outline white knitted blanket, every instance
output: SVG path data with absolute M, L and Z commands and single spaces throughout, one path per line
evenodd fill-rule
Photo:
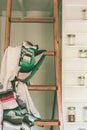
M 9 46 L 5 51 L 1 64 L 0 79 L 0 93 L 4 93 L 3 92 L 8 90 L 11 89 L 11 83 L 10 81 L 14 79 L 15 75 L 16 76 L 19 69 L 18 65 L 20 56 L 21 48 L 21 46 L 13 47 Z M 33 114 L 35 116 L 39 118 L 40 118 L 40 115 L 35 106 L 33 102 L 29 92 L 27 88 L 26 84 L 25 84 L 21 82 L 19 82 L 17 90 L 17 93 L 20 97 L 26 104 L 28 112 L 30 112 L 30 110 Z M 4 104 L 1 100 L 0 103 L 0 126 L 2 126 L 1 123 L 3 119 L 3 110 L 8 109 L 13 109 L 17 107 L 18 105 L 15 99 L 11 99 L 13 100 L 8 100 L 8 102 L 4 102 Z

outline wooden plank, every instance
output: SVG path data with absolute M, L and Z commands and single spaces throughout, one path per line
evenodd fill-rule
M 56 86 L 39 86 L 33 85 L 35 86 L 28 86 L 28 89 L 31 90 L 35 90 L 39 91 L 37 90 L 44 91 L 42 90 L 46 91 L 48 90 L 49 91 L 55 91 L 57 89 Z
M 11 4 L 12 0 L 7 0 L 6 3 L 7 1 L 6 6 L 6 21 L 5 34 L 5 39 L 4 48 L 5 50 L 8 46 L 10 41 L 10 24 L 9 20 L 11 15 Z
M 17 22 L 22 23 L 24 22 L 25 23 L 53 23 L 54 21 L 54 19 L 52 18 L 11 18 L 10 21 L 12 22 L 16 22 L 19 23 Z
M 53 51 L 47 51 L 42 53 L 45 55 L 48 56 L 54 56 L 55 54 L 55 52 Z
M 57 126 L 61 124 L 57 121 L 59 120 L 42 120 L 40 121 L 35 121 L 34 125 L 37 126 Z

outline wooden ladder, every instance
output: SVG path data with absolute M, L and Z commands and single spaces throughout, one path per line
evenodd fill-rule
M 53 18 L 11 18 L 11 8 L 12 0 L 5 0 L 7 1 L 6 8 L 6 23 L 5 40 L 4 49 L 6 49 L 10 43 L 10 32 L 11 26 L 10 28 L 11 22 L 19 23 L 17 22 L 22 23 L 20 22 L 27 23 L 53 23 L 54 27 L 53 25 L 54 35 L 54 51 L 48 51 L 44 53 L 44 55 L 49 56 L 54 56 L 55 60 L 56 78 L 56 85 L 52 86 L 35 86 L 37 85 L 33 86 L 28 86 L 29 91 L 30 90 L 34 90 L 49 91 L 47 90 L 51 91 L 55 91 L 56 92 L 56 96 L 58 108 L 58 120 L 43 120 L 37 121 L 35 122 L 35 126 L 58 126 L 60 130 L 61 130 L 65 129 L 63 127 L 63 121 L 62 104 L 62 99 L 61 90 L 60 73 L 60 64 L 59 47 L 58 30 L 58 0 L 53 0 Z

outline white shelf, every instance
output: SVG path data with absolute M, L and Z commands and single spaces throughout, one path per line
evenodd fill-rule
M 75 18 L 69 19 L 65 18 L 64 22 L 65 20 L 65 23 L 69 23 L 76 24 L 74 23 L 83 24 L 87 24 L 87 19 L 73 19 Z
M 62 57 L 66 59 L 67 60 L 68 60 L 72 58 L 72 60 L 75 59 L 77 59 L 77 61 L 82 60 L 87 60 L 87 57 L 79 57 L 78 54 L 75 56 L 69 56 L 71 55 L 67 56 L 65 55 Z
M 87 63 L 87 58 L 74 57 L 73 58 L 67 57 L 66 60 L 67 62 L 67 60 L 71 62 L 73 61 L 74 62 L 83 62 Z
M 64 73 L 77 73 L 78 75 L 79 71 L 81 73 L 87 73 L 87 69 L 85 70 L 79 70 L 81 71 L 77 70 L 64 70 L 63 68 Z
M 87 2 L 85 3 L 74 3 L 76 2 L 69 3 L 67 2 L 63 4 L 66 6 L 72 6 L 70 7 L 74 6 L 78 6 L 82 7 L 87 6 Z
M 79 6 L 85 8 L 83 7 L 87 7 L 87 2 L 85 3 L 65 3 L 64 7 L 65 6 L 68 6 L 73 7 L 71 6 L 78 7 Z
M 82 44 L 76 43 L 74 45 L 70 45 L 66 43 L 64 43 L 64 49 L 65 47 L 69 49 L 72 48 L 74 49 L 80 47 L 78 48 L 82 48 L 86 49 L 87 47 L 87 43 Z M 66 35 L 67 35 L 67 34 L 66 33 Z M 77 35 L 77 34 L 76 33 L 76 35 Z M 83 35 L 84 35 L 84 34 L 83 33 Z
M 64 99 L 65 101 L 64 100 L 65 105 L 67 103 L 77 103 L 75 104 L 80 103 L 87 103 L 87 99 L 82 99 L 84 100 L 80 99 Z
M 83 107 L 86 106 L 87 106 L 87 100 L 81 101 L 83 100 L 79 101 L 80 100 L 76 101 L 72 100 L 70 101 L 64 100 L 64 104 L 63 104 L 65 109 L 65 106 L 67 108 L 69 106 L 78 106 L 76 105 Z M 77 103 L 78 103 L 79 104 L 77 104 Z
M 87 19 L 83 19 L 83 14 L 82 10 L 85 9 L 87 9 L 87 0 L 63 0 L 63 11 L 62 26 L 63 24 L 62 31 L 62 36 L 63 34 L 62 43 L 62 86 L 63 100 L 63 104 L 64 122 L 64 126 L 65 124 L 64 130 L 77 130 L 80 128 L 86 128 L 87 130 L 87 122 L 83 122 L 83 118 L 81 114 L 82 114 L 83 106 L 87 106 L 87 57 L 81 58 L 80 59 L 80 54 L 82 54 L 78 51 L 82 49 L 87 50 Z M 69 106 L 75 106 L 76 108 L 76 122 L 67 122 L 67 107 Z M 74 45 L 70 45 L 68 44 L 69 40 L 67 36 L 69 34 L 74 34 L 75 36 L 75 43 Z M 84 86 L 80 86 L 78 77 L 80 76 L 82 75 L 85 77 L 84 82 L 85 85 Z
M 73 84 L 70 85 L 70 84 L 65 85 L 67 84 L 63 85 L 66 89 L 76 89 L 74 88 L 83 89 L 87 89 L 87 85 L 81 86 L 75 84 L 71 85 Z
M 84 33 L 80 32 L 76 33 L 78 32 L 74 33 L 72 33 L 70 34 L 75 34 L 77 37 L 77 35 L 80 36 L 78 35 L 83 36 L 85 35 L 86 37 L 87 33 L 87 32 Z M 65 36 L 70 33 L 64 32 L 66 33 L 64 34 Z M 74 44 L 74 46 L 75 46 L 75 45 Z
M 65 122 L 66 125 L 77 125 L 75 124 L 80 125 L 82 124 L 83 126 L 86 125 L 87 125 L 87 122 L 80 121 L 76 122 L 78 121 L 74 122 Z

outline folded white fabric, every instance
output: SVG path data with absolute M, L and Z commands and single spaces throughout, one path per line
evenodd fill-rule
M 13 109 L 17 107 L 18 107 L 18 103 L 16 102 L 16 98 L 13 92 L 13 95 L 12 93 L 8 94 L 10 90 L 12 89 L 12 85 L 11 82 L 17 75 L 19 68 L 18 64 L 19 64 L 20 53 L 21 51 L 21 46 L 14 47 L 10 47 L 10 45 L 5 51 L 4 56 L 2 60 L 1 66 L 0 79 L 0 106 L 0 127 L 2 126 L 1 122 L 3 119 L 3 110 L 8 109 Z M 39 119 L 40 117 L 40 115 L 35 106 L 33 102 L 29 92 L 27 88 L 27 85 L 22 82 L 19 82 L 17 88 L 16 96 L 17 94 L 21 100 L 26 104 L 27 108 L 27 112 L 30 113 L 31 113 Z M 7 94 L 8 95 L 5 95 L 5 91 Z M 0 130 L 2 130 L 1 128 Z
M 3 84 L 3 88 L 1 90 L 0 88 L 1 93 L 2 91 L 6 91 L 11 88 L 11 83 L 10 82 L 13 78 L 14 80 L 15 75 L 17 75 L 18 69 L 19 69 L 18 64 L 20 56 L 21 48 L 21 46 L 13 47 L 9 46 L 5 51 L 1 64 L 0 78 L 0 82 Z

